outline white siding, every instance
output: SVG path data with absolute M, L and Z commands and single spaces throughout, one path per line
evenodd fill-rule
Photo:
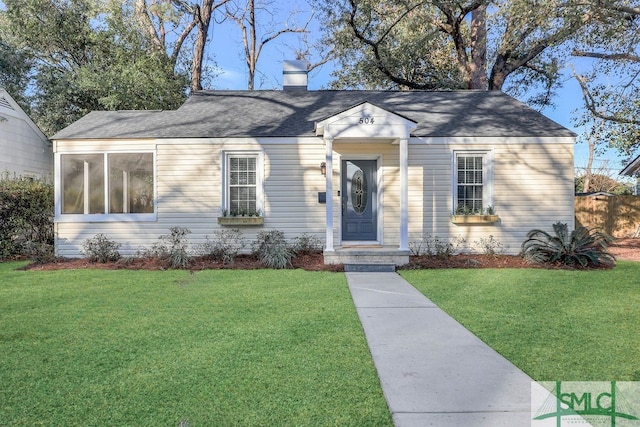
M 51 144 L 43 134 L 13 100 L 9 96 L 6 91 L 0 90 L 0 129 L 0 173 L 7 173 L 11 176 L 17 176 L 36 177 L 51 180 L 53 172 L 53 156 Z
M 509 253 L 518 253 L 527 232 L 534 228 L 549 229 L 555 221 L 564 221 L 573 226 L 573 143 L 566 140 L 541 139 L 482 141 L 443 139 L 412 139 L 409 148 L 409 242 L 428 234 L 448 239 L 464 238 L 472 249 L 474 242 L 491 235 L 505 245 Z M 104 233 L 123 244 L 121 252 L 128 256 L 159 241 L 158 237 L 169 232 L 169 227 L 182 226 L 191 230 L 190 241 L 197 246 L 218 227 L 217 217 L 221 215 L 222 201 L 221 163 L 224 150 L 262 150 L 264 161 L 264 226 L 242 227 L 248 242 L 261 230 L 280 229 L 290 239 L 305 232 L 324 240 L 325 220 L 325 205 L 318 203 L 318 192 L 325 191 L 325 179 L 320 172 L 320 163 L 326 158 L 321 138 L 234 139 L 142 140 L 132 141 L 56 141 L 56 153 L 83 152 L 89 146 L 96 150 L 155 150 L 156 156 L 157 220 L 147 222 L 57 222 L 57 254 L 61 256 L 79 256 L 82 241 L 99 233 Z M 471 148 L 493 150 L 494 168 L 494 204 L 501 221 L 492 225 L 458 225 L 451 223 L 452 202 L 452 158 L 454 150 L 463 150 Z M 334 194 L 326 197 L 334 197 L 334 244 L 340 244 L 340 202 L 337 192 L 340 188 L 340 160 L 344 158 L 378 158 L 380 184 L 382 241 L 386 245 L 399 245 L 399 175 L 398 168 L 399 146 L 388 142 L 345 141 L 335 140 L 334 145 Z
M 318 202 L 318 192 L 325 191 L 325 178 L 320 171 L 320 164 L 324 159 L 324 147 L 320 139 L 313 138 L 311 144 L 295 145 L 283 145 L 273 144 L 265 145 L 265 179 L 264 183 L 265 197 L 265 228 L 283 230 L 289 236 L 293 237 L 304 232 L 312 233 L 319 238 L 323 238 L 325 219 L 325 205 Z
M 450 219 L 453 209 L 453 183 L 452 159 L 454 150 L 469 150 L 469 145 L 460 144 L 424 145 L 410 145 L 409 198 L 409 225 L 410 241 L 419 239 L 424 234 L 452 240 L 465 239 L 467 250 L 479 250 L 476 244 L 482 238 L 492 236 L 504 245 L 507 253 L 516 254 L 520 252 L 520 246 L 526 237 L 527 232 L 535 228 L 551 230 L 551 225 L 558 221 L 567 222 L 572 229 L 574 221 L 573 186 L 573 145 L 564 140 L 558 142 L 548 139 L 523 144 L 516 140 L 506 144 L 473 144 L 473 150 L 493 150 L 493 205 L 500 219 L 498 223 L 487 225 L 467 225 L 453 224 Z

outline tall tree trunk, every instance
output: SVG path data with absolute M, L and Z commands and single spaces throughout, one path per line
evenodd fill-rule
M 249 16 L 249 23 L 250 35 L 251 41 L 247 48 L 248 83 L 248 90 L 254 90 L 255 76 L 255 72 L 257 63 L 256 50 L 256 43 L 257 39 L 256 32 L 255 9 L 255 0 L 248 0 Z
M 209 28 L 212 16 L 214 11 L 228 2 L 230 0 L 219 0 L 216 4 L 214 0 L 203 0 L 201 7 L 196 5 L 194 9 L 194 20 L 198 28 L 198 32 L 194 48 L 192 67 L 191 86 L 192 91 L 202 90 L 202 71 Z
M 478 89 L 487 90 L 487 60 L 486 56 L 487 48 L 486 5 L 482 5 L 472 11 L 471 18 L 471 70 L 470 89 Z
M 152 42 L 154 50 L 165 51 L 164 41 L 157 32 L 149 15 L 146 0 L 135 0 L 134 7 L 134 14 L 141 28 Z
M 202 7 L 196 6 L 195 11 L 195 18 L 197 22 L 198 30 L 194 48 L 191 77 L 191 91 L 197 91 L 202 90 L 202 69 L 206 44 L 211 14 L 212 0 L 204 0 Z
M 583 192 L 589 192 L 596 183 L 594 177 L 593 164 L 597 148 L 602 136 L 602 132 L 601 130 L 604 124 L 604 121 L 596 121 L 593 125 L 587 137 L 588 149 L 588 157 L 587 164 L 585 168 L 585 172 L 583 184 Z M 598 191 L 603 190 L 603 188 L 593 188 Z M 603 173 L 597 173 L 601 175 Z
M 506 79 L 510 72 L 507 68 L 507 61 L 504 55 L 498 54 L 492 67 L 488 82 L 488 90 L 502 90 L 502 86 L 503 86 Z

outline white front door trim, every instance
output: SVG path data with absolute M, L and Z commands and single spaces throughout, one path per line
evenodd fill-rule
M 348 245 L 359 245 L 384 244 L 384 205 L 383 201 L 384 197 L 383 174 L 383 154 L 373 154 L 363 155 L 351 154 L 342 156 L 338 154 L 336 162 L 340 165 L 339 180 L 340 188 L 342 188 L 343 171 L 342 170 L 342 160 L 376 160 L 376 176 L 377 198 L 376 204 L 377 214 L 377 241 L 348 241 Z M 342 216 L 343 214 L 341 202 L 340 204 L 337 226 L 338 226 L 337 234 L 339 247 L 343 245 L 342 235 Z

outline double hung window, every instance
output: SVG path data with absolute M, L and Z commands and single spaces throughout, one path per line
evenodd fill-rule
M 482 214 L 492 204 L 491 200 L 492 182 L 492 171 L 490 157 L 490 153 L 486 152 L 456 152 L 454 160 L 454 180 L 455 202 L 454 211 L 458 213 L 471 214 Z
M 251 152 L 241 153 L 227 152 L 225 155 L 225 169 L 226 167 L 225 180 L 226 184 L 223 190 L 225 195 L 225 206 L 230 215 L 249 215 L 260 214 L 262 210 L 262 176 L 261 172 L 262 156 L 260 152 Z

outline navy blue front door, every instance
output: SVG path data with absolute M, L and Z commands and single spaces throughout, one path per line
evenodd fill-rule
M 377 193 L 376 160 L 342 160 L 342 183 L 341 187 L 342 209 L 342 239 L 354 241 L 377 241 Z

